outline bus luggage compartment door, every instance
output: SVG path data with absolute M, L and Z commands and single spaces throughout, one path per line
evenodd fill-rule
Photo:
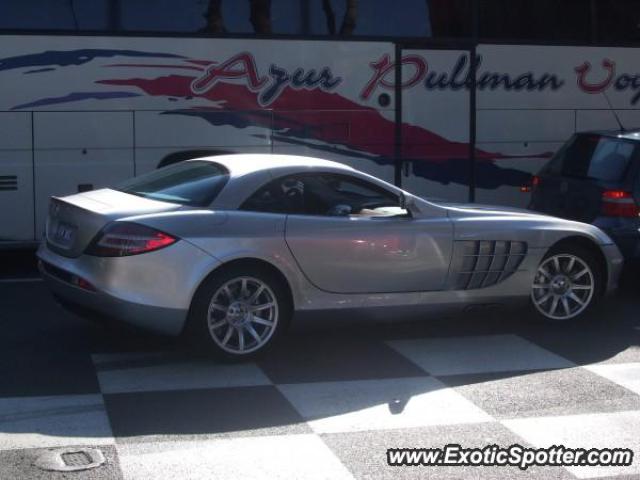
M 0 113 L 0 242 L 22 242 L 34 240 L 34 229 L 33 168 L 31 130 L 31 114 L 26 112 L 18 113 Z
M 35 225 L 37 238 L 41 238 L 44 228 L 50 196 L 65 196 L 88 190 L 112 186 L 134 175 L 133 113 L 129 112 L 35 112 L 34 117 L 34 131 L 35 145 L 34 152 L 35 174 Z

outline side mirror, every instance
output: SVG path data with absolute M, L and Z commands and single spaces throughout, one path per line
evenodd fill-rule
M 399 205 L 401 209 L 407 210 L 407 198 L 403 191 L 402 193 L 401 191 L 399 198 Z
M 415 203 L 415 199 L 410 195 L 408 196 L 403 192 L 400 193 L 399 204 L 400 208 L 401 208 L 413 216 L 419 216 L 421 212 Z

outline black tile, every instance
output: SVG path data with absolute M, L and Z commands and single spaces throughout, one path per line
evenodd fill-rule
M 113 394 L 105 394 L 104 397 L 114 436 L 120 441 L 123 437 L 214 435 L 226 434 L 243 435 L 260 435 L 310 432 L 309 428 L 295 409 L 275 387 L 269 386 L 183 390 Z
M 0 283 L 0 321 L 4 331 L 0 338 L 0 365 L 8 358 L 14 361 L 29 357 L 32 352 L 47 353 L 87 353 L 131 351 L 166 350 L 178 347 L 175 338 L 155 335 L 143 330 L 133 328 L 122 322 L 102 319 L 95 315 L 79 316 L 62 307 L 56 300 L 43 282 L 31 282 L 27 283 Z
M 640 330 L 633 328 L 629 325 L 614 322 L 616 318 L 623 318 L 623 315 L 611 314 L 611 322 L 607 322 L 602 319 L 595 323 L 582 325 L 580 329 L 562 329 L 558 327 L 550 326 L 546 329 L 525 334 L 524 337 L 544 348 L 566 358 L 579 365 L 603 362 L 610 363 L 624 363 L 640 361 Z M 634 305 L 634 312 L 638 309 Z
M 42 352 L 31 350 L 25 350 L 11 355 L 7 352 L 0 352 L 0 397 L 41 396 L 81 394 L 90 394 L 99 393 L 99 387 L 93 363 L 88 353 Z
M 421 369 L 381 341 L 368 339 L 361 340 L 354 336 L 305 336 L 299 335 L 285 342 L 258 363 L 270 379 L 277 384 L 359 380 L 424 376 L 428 375 Z

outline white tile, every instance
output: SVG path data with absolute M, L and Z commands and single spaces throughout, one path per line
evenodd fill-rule
M 21 397 L 0 399 L 0 450 L 7 450 L 29 448 L 43 448 L 70 445 L 80 445 L 85 444 L 94 445 L 114 443 L 113 437 L 101 395 L 73 395 L 75 396 Z
M 402 340 L 387 342 L 390 346 L 432 375 L 449 375 L 479 373 L 547 369 L 573 367 L 575 364 L 516 335 L 493 335 L 489 336 L 479 336 Z
M 607 379 L 640 395 L 640 363 L 627 363 L 623 364 L 610 364 L 592 365 L 583 367 Z
M 125 479 L 138 480 L 144 479 L 163 480 L 188 479 L 192 480 L 229 479 L 275 479 L 336 480 L 353 478 L 348 471 L 318 436 L 305 434 L 299 435 L 226 439 L 195 442 L 118 445 L 118 453 L 122 472 Z
M 627 412 L 605 413 L 565 416 L 519 419 L 503 421 L 504 425 L 527 442 L 538 448 L 549 447 L 553 445 L 560 445 L 573 448 L 630 448 L 635 452 L 632 466 L 622 467 L 611 466 L 595 467 L 580 466 L 576 467 L 565 467 L 573 474 L 579 478 L 591 478 L 618 475 L 640 475 L 640 460 L 637 455 L 640 448 L 640 438 L 637 434 L 640 430 L 640 411 L 628 411 Z
M 406 428 L 424 426 L 483 422 L 493 420 L 490 416 L 460 395 L 437 380 L 427 377 L 413 378 L 300 384 L 278 385 L 279 389 L 294 406 L 315 432 L 322 433 L 344 432 Z
M 228 364 L 222 364 L 206 359 L 195 361 L 181 359 L 177 356 L 162 354 L 115 354 L 113 355 L 94 355 L 93 359 L 96 366 L 100 388 L 103 393 L 112 393 L 177 390 L 205 388 L 221 388 L 247 386 L 270 385 L 270 380 L 257 365 L 250 363 L 232 365 Z

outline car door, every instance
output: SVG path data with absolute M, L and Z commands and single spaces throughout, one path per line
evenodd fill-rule
M 442 290 L 446 282 L 452 250 L 453 226 L 446 213 L 434 209 L 433 215 L 415 218 L 399 207 L 399 199 L 394 193 L 358 178 L 333 174 L 314 174 L 283 179 L 283 186 L 290 189 L 288 195 L 299 202 L 287 217 L 285 231 L 286 242 L 302 271 L 309 281 L 322 290 L 338 293 L 386 293 Z

